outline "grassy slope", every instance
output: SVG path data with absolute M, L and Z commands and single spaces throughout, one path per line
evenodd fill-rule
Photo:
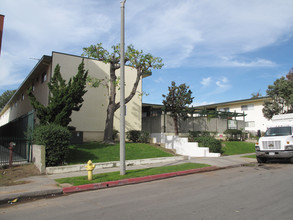
M 251 153 L 255 153 L 255 145 L 256 144 L 247 142 L 233 141 L 226 141 L 228 142 L 224 142 L 224 147 L 222 148 L 224 152 L 223 155 L 233 155 L 240 154 Z
M 119 143 L 114 145 L 107 145 L 97 142 L 93 142 L 91 143 L 85 143 L 80 145 L 76 145 L 70 146 L 70 151 L 68 161 L 69 165 L 70 164 L 86 163 L 89 159 L 96 163 L 99 162 L 115 161 L 119 161 L 120 152 L 120 148 Z M 141 159 L 149 158 L 164 157 L 169 157 L 173 156 L 173 155 L 157 147 L 148 144 L 138 143 L 125 143 L 126 153 L 126 160 Z

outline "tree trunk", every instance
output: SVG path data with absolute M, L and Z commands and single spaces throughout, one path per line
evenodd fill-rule
M 175 135 L 178 136 L 179 135 L 178 122 L 178 117 L 176 116 L 174 116 L 173 121 L 174 119 L 174 123 Z
M 112 144 L 114 143 L 113 136 L 113 129 L 114 115 L 116 108 L 115 109 L 116 90 L 115 82 L 117 78 L 115 74 L 115 69 L 111 64 L 110 71 L 110 84 L 109 103 L 107 109 L 106 123 L 104 133 L 104 138 L 103 142 L 108 144 Z

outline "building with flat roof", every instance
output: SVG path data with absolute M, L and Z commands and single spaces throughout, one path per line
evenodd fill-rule
M 27 94 L 28 88 L 32 87 L 37 100 L 44 105 L 48 105 L 49 95 L 48 83 L 53 75 L 56 65 L 59 64 L 62 77 L 67 81 L 77 73 L 79 65 L 84 58 L 85 70 L 88 70 L 90 76 L 100 79 L 104 79 L 107 84 L 110 74 L 110 65 L 98 60 L 56 52 L 52 52 L 52 56 L 43 56 L 35 66 L 23 82 L 14 95 L 5 106 L 0 113 L 0 126 L 4 127 L 9 125 L 22 119 L 22 128 L 18 134 L 26 132 L 34 127 L 38 120 L 35 116 L 34 111 Z M 74 127 L 78 135 L 83 135 L 83 141 L 101 141 L 103 138 L 106 119 L 106 112 L 108 104 L 109 89 L 108 86 L 101 86 L 94 88 L 87 85 L 86 89 L 87 91 L 83 97 L 84 101 L 82 107 L 79 112 L 73 111 L 71 118 L 72 120 L 68 126 Z M 142 99 L 141 95 L 142 85 L 141 79 L 137 88 L 137 92 L 130 102 L 127 103 L 126 108 L 125 126 L 126 131 L 131 130 L 141 130 L 141 123 L 142 117 L 141 113 L 142 105 Z M 137 72 L 135 68 L 125 66 L 125 96 L 127 97 L 130 93 L 135 82 Z M 120 131 L 120 111 L 116 111 L 114 118 L 114 129 Z M 120 100 L 120 92 L 117 91 L 116 100 Z M 119 68 L 116 74 L 120 74 Z
M 262 97 L 260 97 L 240 100 L 211 104 L 199 106 L 194 107 L 197 109 L 215 110 L 217 111 L 238 112 L 243 112 L 245 115 L 245 130 L 250 132 L 252 133 L 256 133 L 259 129 L 262 133 L 266 131 L 269 120 L 265 118 L 262 111 L 264 103 L 267 100 L 271 100 L 271 98 L 266 96 Z

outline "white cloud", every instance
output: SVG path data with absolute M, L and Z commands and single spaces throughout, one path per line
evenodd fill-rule
M 212 82 L 212 78 L 210 77 L 206 77 L 208 78 L 203 78 L 201 82 L 202 85 L 205 86 L 209 86 Z
M 265 0 L 248 0 L 244 1 L 230 0 L 213 1 L 201 0 L 188 0 L 174 1 L 154 0 L 142 1 L 126 1 L 126 44 L 132 43 L 137 48 L 151 53 L 155 56 L 162 57 L 166 68 L 190 66 L 243 67 L 269 67 L 276 66 L 276 62 L 260 57 L 251 57 L 246 54 L 287 40 L 292 37 L 293 21 L 293 1 Z M 4 31 L 2 49 L 0 73 L 1 77 L 8 76 L 17 83 L 29 73 L 24 71 L 33 67 L 35 63 L 27 61 L 30 57 L 41 58 L 43 54 L 50 55 L 52 50 L 80 55 L 82 51 L 82 47 L 101 42 L 108 48 L 113 44 L 120 43 L 120 2 L 111 0 L 69 0 L 44 0 L 40 1 L 30 0 L 15 1 L 7 0 L 1 0 L 1 14 L 5 15 Z M 220 81 L 218 85 L 227 85 Z M 201 81 L 207 85 L 208 81 Z
M 237 67 L 272 67 L 277 65 L 275 62 L 268 60 L 260 58 L 257 58 L 253 60 L 248 60 L 244 61 L 236 58 L 230 57 L 221 57 L 222 61 L 221 64 L 222 66 Z
M 216 81 L 216 84 L 218 87 L 219 88 L 222 90 L 224 89 L 225 90 L 229 89 L 231 86 L 229 83 L 229 79 L 228 81 L 227 77 L 225 77 L 221 78 L 222 79 Z

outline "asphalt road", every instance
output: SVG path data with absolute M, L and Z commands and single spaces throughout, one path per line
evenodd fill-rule
M 101 220 L 105 219 L 110 220 L 117 219 L 121 220 L 126 219 L 144 220 L 145 219 L 174 219 L 178 220 L 191 219 L 221 219 L 230 220 L 241 219 L 276 220 L 293 219 L 293 165 L 289 164 L 267 164 L 263 166 L 253 166 L 228 169 L 173 178 L 146 183 L 101 190 L 84 192 L 52 199 L 44 199 L 33 202 L 25 203 L 3 208 L 0 208 L 0 220 L 22 219 L 20 220 L 33 219 L 82 219 L 86 220 L 97 219 Z

